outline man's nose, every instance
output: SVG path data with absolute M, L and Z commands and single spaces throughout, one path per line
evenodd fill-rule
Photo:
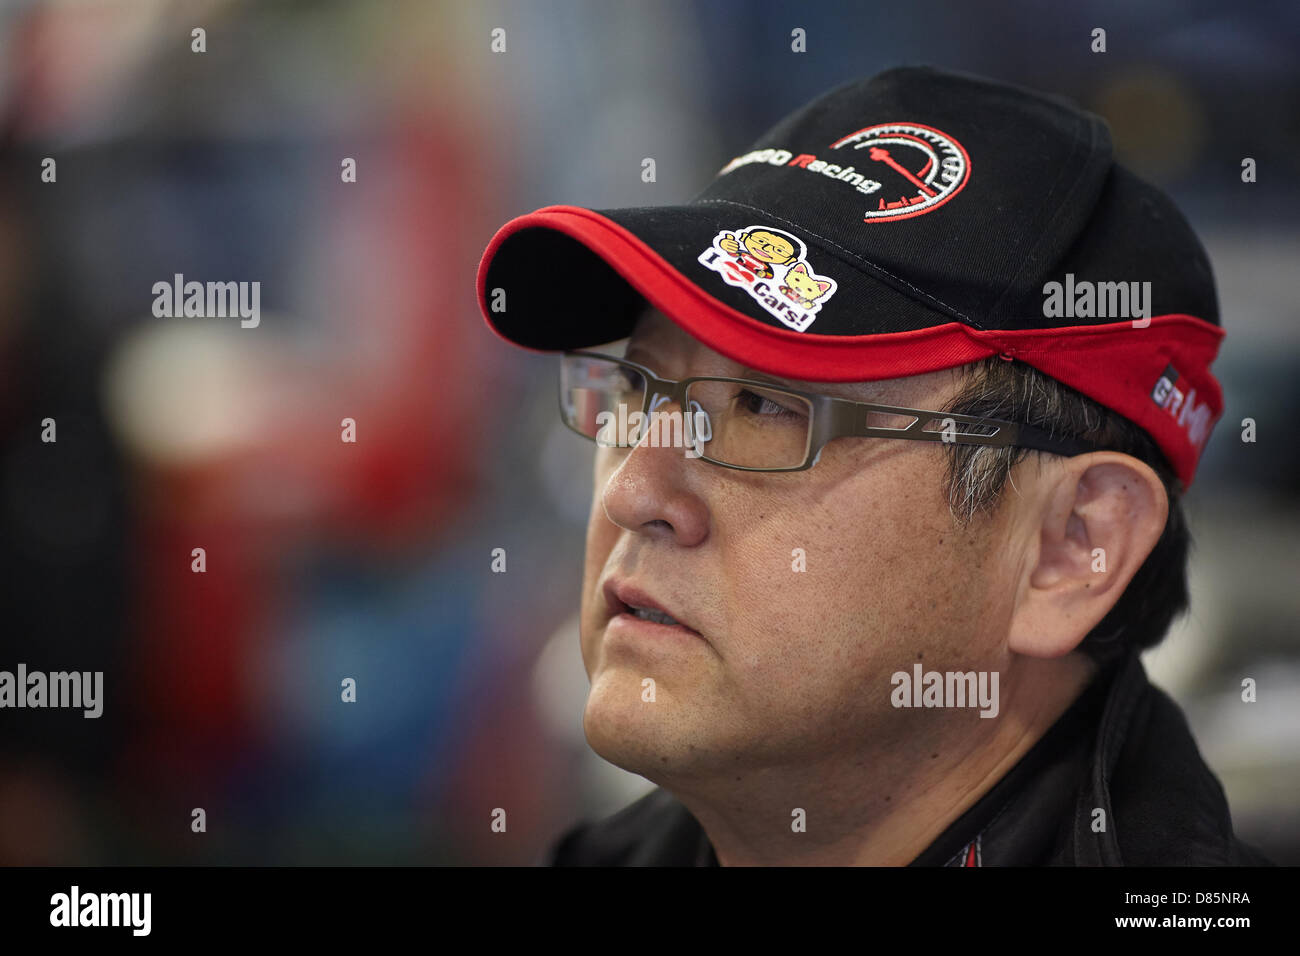
M 709 511 L 696 486 L 709 476 L 694 472 L 702 467 L 700 462 L 687 456 L 688 447 L 675 440 L 689 441 L 689 431 L 672 427 L 670 419 L 650 419 L 641 435 L 639 444 L 624 453 L 618 465 L 608 476 L 603 487 L 598 489 L 606 517 L 612 522 L 630 531 L 649 535 L 687 547 L 698 545 L 708 537 Z M 651 411 L 665 416 L 683 410 L 668 397 L 655 395 L 650 403 Z

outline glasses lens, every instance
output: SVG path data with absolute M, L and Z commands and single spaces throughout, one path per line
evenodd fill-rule
M 810 441 L 811 403 L 801 396 L 780 390 L 736 382 L 705 380 L 688 385 L 687 399 L 696 447 L 702 456 L 727 464 L 751 468 L 794 468 L 805 462 Z
M 569 427 L 605 446 L 619 446 L 619 420 L 626 422 L 632 413 L 640 413 L 643 407 L 646 387 L 645 377 L 634 369 L 609 360 L 577 355 L 562 356 L 560 383 L 562 412 Z

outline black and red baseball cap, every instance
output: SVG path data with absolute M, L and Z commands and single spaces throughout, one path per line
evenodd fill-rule
M 585 348 L 625 338 L 647 302 L 712 349 L 763 373 L 808 381 L 868 381 L 927 373 L 996 355 L 1024 362 L 1135 422 L 1152 436 L 1185 486 L 1190 485 L 1205 442 L 1224 409 L 1221 387 L 1209 369 L 1223 338 L 1209 258 L 1188 223 L 1165 194 L 1115 162 L 1105 121 L 1058 98 L 967 74 L 905 66 L 835 88 L 787 117 L 721 168 L 703 192 L 684 204 L 599 210 L 553 205 L 516 218 L 497 230 L 482 258 L 477 276 L 480 307 L 491 329 L 518 346 L 545 351 Z

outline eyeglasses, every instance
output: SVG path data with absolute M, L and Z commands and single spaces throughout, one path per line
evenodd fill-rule
M 560 407 L 564 424 L 602 447 L 631 448 L 649 436 L 649 445 L 684 447 L 688 457 L 698 457 L 713 464 L 746 471 L 785 472 L 812 468 L 827 442 L 842 437 L 874 437 L 1033 449 L 1068 456 L 1100 450 L 1100 446 L 1083 440 L 1053 436 L 1035 426 L 996 419 L 859 402 L 754 380 L 703 376 L 674 381 L 662 378 L 638 363 L 586 351 L 566 351 L 561 358 Z M 678 412 L 661 411 L 666 405 L 677 405 Z

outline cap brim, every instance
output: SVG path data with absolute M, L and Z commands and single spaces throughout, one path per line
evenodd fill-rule
M 857 327 L 846 334 L 800 332 L 754 317 L 763 311 L 744 290 L 730 286 L 697 261 L 719 233 L 763 214 L 704 204 L 599 210 L 556 205 L 513 219 L 496 232 L 485 252 L 478 271 L 478 303 L 489 326 L 501 337 L 528 350 L 549 351 L 585 348 L 625 338 L 647 302 L 710 348 L 761 372 L 810 381 L 864 381 L 907 376 L 963 364 L 997 353 L 997 347 L 970 334 L 974 330 L 865 273 L 861 262 L 849 263 L 805 233 L 790 229 L 808 246 L 808 257 L 837 282 L 836 297 L 848 304 Z

